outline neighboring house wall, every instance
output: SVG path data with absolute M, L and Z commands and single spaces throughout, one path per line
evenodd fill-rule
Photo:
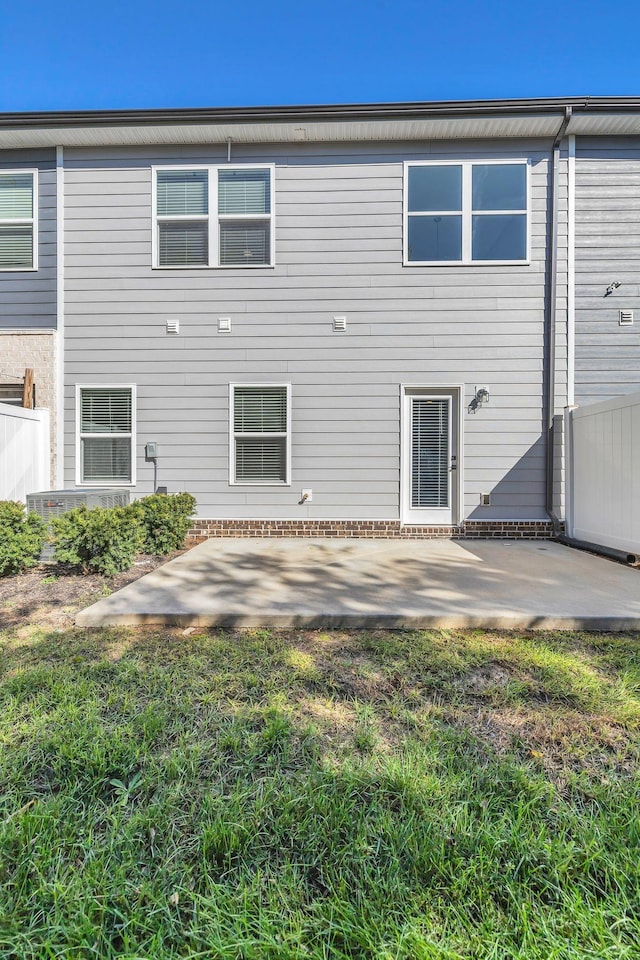
M 65 149 L 65 312 L 65 484 L 76 480 L 76 384 L 137 384 L 137 495 L 152 490 L 152 465 L 144 462 L 144 442 L 155 439 L 160 445 L 159 480 L 173 490 L 189 489 L 198 499 L 200 517 L 397 519 L 400 511 L 400 385 L 428 387 L 464 385 L 464 515 L 477 520 L 546 519 L 542 383 L 550 142 L 513 140 L 350 144 L 301 144 L 260 148 L 233 145 L 233 163 L 275 162 L 276 267 L 255 269 L 152 270 L 152 164 L 225 163 L 227 147 Z M 482 158 L 530 158 L 532 176 L 531 263 L 513 266 L 402 266 L 403 160 Z M 229 386 L 230 382 L 292 383 L 292 487 L 229 486 Z M 561 185 L 557 412 L 566 401 L 566 169 L 563 161 Z M 466 409 L 479 385 L 490 388 L 491 401 L 473 413 Z M 166 336 L 166 319 L 180 319 L 180 335 Z M 331 330 L 335 314 L 348 318 L 345 333 Z M 217 333 L 220 316 L 232 318 L 232 333 Z M 298 504 L 302 488 L 313 488 L 313 503 Z M 491 493 L 491 506 L 479 506 L 480 493 Z
M 7 170 L 38 169 L 38 250 L 37 271 L 0 271 L 0 376 L 23 377 L 25 369 L 29 367 L 35 370 L 36 404 L 50 411 L 51 437 L 51 474 L 49 482 L 54 484 L 56 459 L 55 359 L 56 341 L 56 193 L 55 151 L 1 151 L 0 156 L 0 172 Z
M 6 170 L 38 169 L 38 269 L 33 271 L 0 270 L 0 330 L 55 329 L 56 325 L 56 184 L 55 151 L 4 151 L 0 152 L 0 173 Z
M 582 404 L 602 400 L 637 390 L 640 379 L 640 144 L 637 138 L 603 138 L 577 138 L 575 170 L 576 183 L 575 316 L 575 403 Z M 620 309 L 634 310 L 634 324 L 621 327 L 619 320 Z M 617 280 L 621 285 L 607 296 L 607 287 Z

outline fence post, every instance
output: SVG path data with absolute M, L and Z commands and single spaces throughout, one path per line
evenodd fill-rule
M 27 368 L 25 371 L 23 391 L 23 399 L 22 406 L 26 409 L 33 409 L 34 377 L 34 368 Z

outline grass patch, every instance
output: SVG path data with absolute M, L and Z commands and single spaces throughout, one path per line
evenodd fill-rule
M 4 633 L 0 643 L 0 956 L 21 958 L 273 958 L 279 960 L 389 960 L 634 958 L 640 955 L 639 690 L 638 637 L 437 632 L 281 635 L 264 631 L 241 633 L 108 629 L 99 631 Z

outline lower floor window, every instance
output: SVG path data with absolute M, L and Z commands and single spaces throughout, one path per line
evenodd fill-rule
M 130 386 L 103 387 L 99 386 L 79 386 L 78 391 L 78 425 L 79 483 L 133 484 L 133 460 L 134 387 Z
M 231 482 L 237 484 L 289 484 L 290 454 L 290 389 L 288 385 L 232 385 L 230 401 L 231 407 Z

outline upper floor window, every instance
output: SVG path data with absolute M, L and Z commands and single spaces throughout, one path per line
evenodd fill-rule
M 405 264 L 494 263 L 509 264 L 526 262 L 528 258 L 528 163 L 524 161 L 475 162 L 425 161 L 405 164 L 405 189 L 404 260 Z
M 155 168 L 155 185 L 154 267 L 240 267 L 269 266 L 273 264 L 273 167 L 269 165 L 239 166 Z
M 0 270 L 33 270 L 37 268 L 37 228 L 36 205 L 33 199 L 36 195 L 37 171 L 0 171 Z

